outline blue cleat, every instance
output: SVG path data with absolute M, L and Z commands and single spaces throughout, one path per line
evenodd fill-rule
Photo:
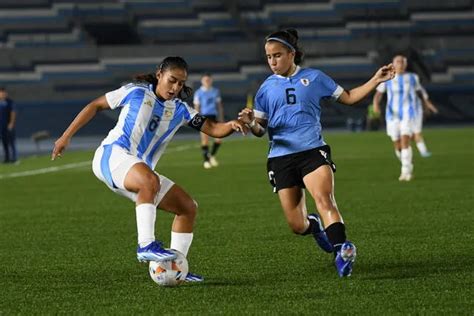
M 161 242 L 157 241 L 154 241 L 144 247 L 137 246 L 137 257 L 138 261 L 142 262 L 151 261 L 159 261 L 172 260 L 176 258 L 176 254 L 163 248 Z
M 356 257 L 356 246 L 349 241 L 345 241 L 341 246 L 341 250 L 337 252 L 335 260 L 335 265 L 337 270 L 340 277 L 346 277 L 350 276 L 352 272 L 352 268 Z
M 325 251 L 325 252 L 329 253 L 333 252 L 333 247 L 329 241 L 327 236 L 321 223 L 320 217 L 316 214 L 312 213 L 307 216 L 310 221 L 316 221 L 317 225 L 312 227 L 314 227 L 314 228 L 312 233 L 315 240 L 319 247 Z
M 204 280 L 204 278 L 202 276 L 188 272 L 184 281 L 187 282 L 203 282 Z

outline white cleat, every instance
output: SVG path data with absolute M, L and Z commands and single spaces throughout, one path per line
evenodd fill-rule
M 203 167 L 206 169 L 210 169 L 212 166 L 210 162 L 209 161 L 205 161 L 203 164 Z
M 217 167 L 219 164 L 215 157 L 213 156 L 212 155 L 209 159 L 209 161 L 212 167 Z
M 404 174 L 402 173 L 399 178 L 399 181 L 404 181 L 408 182 L 412 180 L 413 179 L 413 175 L 411 173 L 407 174 Z

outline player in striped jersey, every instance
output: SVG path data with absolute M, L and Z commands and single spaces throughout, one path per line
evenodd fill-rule
M 185 85 L 188 67 L 185 61 L 180 57 L 166 57 L 154 73 L 135 77 L 135 81 L 94 100 L 79 113 L 60 138 L 56 141 L 52 154 L 53 160 L 62 154 L 70 142 L 73 135 L 100 111 L 108 109 L 121 109 L 117 125 L 112 129 L 96 151 L 93 160 L 93 173 L 113 191 L 134 201 L 136 205 L 136 215 L 138 238 L 137 259 L 141 261 L 157 261 L 173 259 L 175 254 L 163 248 L 162 243 L 155 239 L 155 230 L 156 208 L 176 214 L 172 226 L 170 248 L 178 250 L 186 256 L 193 238 L 193 229 L 197 208 L 197 204 L 181 187 L 162 175 L 154 171 L 159 159 L 173 136 L 181 126 L 187 125 L 214 137 L 224 137 L 236 131 L 243 131 L 244 127 L 238 120 L 221 123 L 209 120 L 179 99 L 184 95 L 190 96 L 191 89 Z M 202 281 L 202 277 L 191 273 L 187 276 L 186 281 Z
M 353 105 L 368 95 L 380 82 L 393 78 L 394 72 L 391 65 L 381 67 L 371 79 L 364 84 L 351 90 L 345 90 L 326 74 L 317 69 L 299 67 L 303 54 L 298 45 L 298 35 L 296 30 L 289 29 L 270 34 L 265 40 L 265 50 L 268 64 L 273 72 L 260 87 L 255 97 L 255 109 L 243 109 L 239 114 L 243 122 L 248 123 L 254 136 L 262 137 L 268 129 L 270 144 L 267 165 L 268 175 L 281 204 L 288 223 L 294 233 L 302 235 L 312 235 L 319 246 L 325 251 L 334 254 L 334 261 L 339 277 L 345 277 L 351 275 L 356 253 L 355 245 L 346 239 L 345 225 L 336 203 L 334 195 L 334 172 L 336 168 L 331 159 L 331 150 L 322 137 L 321 114 L 321 99 L 332 99 L 347 105 Z M 321 218 L 316 214 L 307 214 L 305 190 L 312 196 Z
M 396 55 L 392 62 L 396 72 L 395 78 L 386 82 L 381 83 L 377 88 L 373 99 L 374 111 L 380 114 L 380 103 L 383 93 L 387 93 L 386 122 L 387 134 L 393 142 L 396 156 L 401 160 L 401 173 L 399 179 L 401 181 L 410 181 L 413 177 L 413 157 L 411 145 L 411 139 L 416 131 L 417 122 L 422 118 L 423 112 L 417 105 L 420 98 L 426 104 L 426 96 L 423 95 L 422 88 L 417 75 L 410 72 L 406 72 L 407 64 L 407 60 L 405 56 L 401 55 Z

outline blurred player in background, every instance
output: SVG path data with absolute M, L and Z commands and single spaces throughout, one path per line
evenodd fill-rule
M 263 136 L 268 129 L 270 144 L 267 167 L 270 180 L 279 197 L 287 222 L 294 233 L 304 235 L 312 234 L 320 247 L 327 252 L 334 252 L 336 268 L 340 277 L 349 276 L 352 272 L 352 268 L 356 255 L 356 247 L 346 239 L 345 226 L 334 197 L 334 179 L 335 165 L 331 159 L 331 149 L 323 140 L 320 120 L 321 110 L 320 101 L 324 98 L 331 98 L 347 105 L 352 105 L 363 99 L 380 83 L 395 76 L 391 65 L 380 68 L 368 82 L 349 91 L 345 90 L 320 70 L 298 66 L 302 61 L 303 54 L 298 45 L 298 35 L 296 30 L 289 29 L 269 34 L 265 40 L 265 51 L 268 64 L 273 72 L 260 87 L 255 97 L 254 110 L 247 108 L 239 112 L 240 119 L 249 125 L 253 134 L 259 137 Z M 307 214 L 305 199 L 305 188 L 313 198 L 324 225 L 324 230 L 319 216 L 315 214 Z
M 193 230 L 197 208 L 197 204 L 182 188 L 166 177 L 154 171 L 159 159 L 173 136 L 181 126 L 187 125 L 214 137 L 224 137 L 236 130 L 242 131 L 243 125 L 236 120 L 224 123 L 219 123 L 207 119 L 179 99 L 189 96 L 192 91 L 186 84 L 188 66 L 181 57 L 166 57 L 154 73 L 135 77 L 135 81 L 94 100 L 81 111 L 55 144 L 52 154 L 52 159 L 60 156 L 69 144 L 73 135 L 100 111 L 120 108 L 121 112 L 116 126 L 112 129 L 96 151 L 93 161 L 93 173 L 114 192 L 128 198 L 136 203 L 136 215 L 138 235 L 137 259 L 141 261 L 157 261 L 173 259 L 175 254 L 163 248 L 162 244 L 155 239 L 156 208 L 176 214 L 172 225 L 171 242 L 170 248 L 178 250 L 186 256 L 193 239 Z M 186 281 L 202 281 L 202 277 L 191 273 L 186 277 Z
M 8 94 L 5 88 L 0 87 L 0 137 L 2 141 L 4 153 L 4 163 L 13 163 L 17 162 L 17 155 L 15 135 L 15 128 L 17 115 L 16 114 L 15 105 L 12 99 L 8 97 Z
M 224 119 L 224 114 L 222 101 L 219 89 L 213 87 L 213 77 L 209 74 L 205 74 L 201 79 L 201 87 L 197 89 L 194 95 L 193 101 L 195 109 L 202 115 L 209 119 L 222 122 Z M 215 156 L 222 142 L 220 138 L 214 138 L 214 142 L 211 150 L 209 153 L 209 136 L 204 133 L 200 133 L 201 137 L 201 145 L 204 160 L 203 165 L 205 169 L 218 166 L 218 162 Z
M 425 144 L 421 135 L 421 130 L 423 115 L 423 111 L 421 105 L 419 105 L 421 99 L 425 106 L 432 111 L 437 112 L 437 110 L 429 100 L 427 94 L 423 92 L 418 76 L 410 72 L 406 72 L 407 64 L 407 60 L 405 56 L 401 55 L 396 55 L 392 62 L 396 72 L 395 78 L 379 85 L 373 99 L 374 109 L 375 113 L 380 113 L 380 103 L 383 93 L 387 93 L 386 124 L 387 134 L 393 142 L 396 155 L 401 162 L 401 173 L 399 179 L 401 181 L 411 181 L 413 177 L 413 155 L 411 145 L 411 139 L 417 131 L 420 136 L 416 141 L 421 154 L 425 156 L 429 155 Z

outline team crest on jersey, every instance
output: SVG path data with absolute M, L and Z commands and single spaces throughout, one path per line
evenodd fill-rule
M 144 105 L 147 105 L 151 107 L 152 107 L 152 102 L 150 100 L 146 100 L 144 103 L 146 104 Z
M 173 110 L 171 109 L 165 109 L 164 112 L 164 117 L 167 119 L 171 118 L 173 114 Z
M 303 78 L 299 80 L 301 81 L 301 82 L 304 86 L 308 86 L 310 82 L 309 79 Z

